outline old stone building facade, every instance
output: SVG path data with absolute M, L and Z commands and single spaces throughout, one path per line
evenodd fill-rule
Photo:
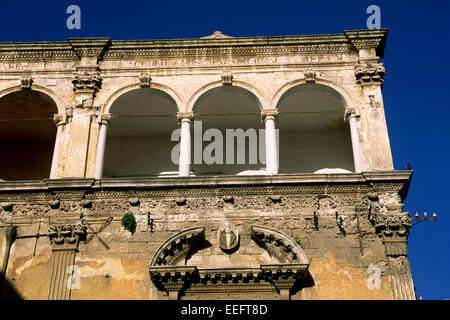
M 201 39 L 117 41 L 106 38 L 78 38 L 60 42 L 0 43 L 0 256 L 5 274 L 1 296 L 29 299 L 415 299 L 407 251 L 410 215 L 402 210 L 412 172 L 393 168 L 382 94 L 385 69 L 382 63 L 387 29 L 350 31 L 332 35 L 233 38 L 218 32 Z M 234 145 L 213 164 L 201 159 L 211 140 L 207 133 L 226 133 L 228 128 L 262 129 L 263 164 L 225 161 L 231 152 L 233 161 L 240 148 Z M 122 224 L 123 216 L 130 213 L 136 218 L 136 228 L 129 231 Z

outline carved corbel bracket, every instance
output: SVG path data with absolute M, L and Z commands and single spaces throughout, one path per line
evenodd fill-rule
M 75 93 L 91 94 L 94 95 L 101 88 L 102 80 L 98 71 L 94 72 L 80 71 L 76 71 L 73 75 L 72 81 L 74 88 Z
M 383 78 L 386 72 L 383 63 L 377 63 L 373 64 L 357 64 L 354 66 L 355 72 L 355 76 L 357 84 L 359 84 L 363 86 L 368 85 L 381 85 L 385 82 Z

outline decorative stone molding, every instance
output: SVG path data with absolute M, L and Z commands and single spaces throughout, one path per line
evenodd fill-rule
M 21 89 L 24 90 L 31 90 L 33 82 L 34 82 L 31 76 L 29 75 L 25 75 L 20 78 L 21 85 Z
M 78 71 L 73 74 L 72 82 L 74 86 L 74 92 L 79 93 L 95 94 L 101 87 L 102 79 L 100 76 L 100 72 L 90 73 L 86 71 Z
M 222 85 L 227 86 L 231 86 L 232 84 L 233 79 L 233 75 L 232 75 L 231 71 L 223 71 L 221 77 L 222 81 Z
M 145 73 L 141 73 L 139 77 L 139 80 L 141 88 L 149 88 L 151 83 L 152 79 L 150 75 L 151 74 Z
M 361 85 L 382 85 L 384 81 L 383 78 L 386 72 L 385 71 L 384 64 L 380 63 L 375 64 L 359 64 L 355 65 L 355 72 L 356 82 Z

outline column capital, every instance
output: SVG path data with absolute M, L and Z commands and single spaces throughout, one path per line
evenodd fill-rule
M 65 114 L 55 114 L 53 118 L 54 122 L 57 128 L 58 127 L 63 125 L 67 125 L 72 115 L 67 113 Z
M 177 115 L 178 124 L 179 124 L 184 121 L 190 121 L 194 117 L 194 113 L 191 111 L 185 111 L 181 112 L 178 112 Z
M 48 229 L 48 234 L 52 248 L 52 251 L 76 251 L 78 247 L 78 241 L 86 235 L 86 226 L 80 223 L 75 224 L 68 224 L 54 225 L 50 225 Z
M 352 107 L 349 107 L 345 109 L 344 120 L 344 121 L 348 121 L 349 120 L 352 118 L 359 118 L 360 116 L 357 112 L 356 108 Z
M 278 114 L 278 110 L 276 109 L 263 109 L 265 110 L 261 110 L 261 117 L 262 121 L 265 121 L 267 119 L 271 119 L 271 118 L 275 120 L 277 118 Z
M 97 117 L 97 122 L 101 125 L 105 125 L 109 126 L 110 125 L 110 121 L 112 117 L 111 118 L 111 114 L 107 113 L 103 113 L 105 114 L 98 114 Z

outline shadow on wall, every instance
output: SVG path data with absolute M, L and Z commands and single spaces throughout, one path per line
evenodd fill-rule
M 24 299 L 16 290 L 11 284 L 8 279 L 4 278 L 4 274 L 0 272 L 0 279 L 4 279 L 3 286 L 1 289 L 0 294 L 0 300 L 24 300 Z

